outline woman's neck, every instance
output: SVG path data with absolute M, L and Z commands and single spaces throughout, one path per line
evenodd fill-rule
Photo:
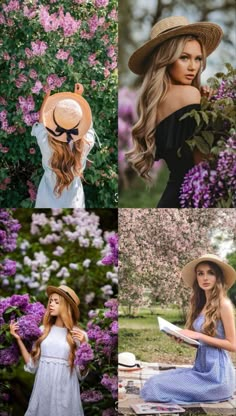
M 54 325 L 60 327 L 64 327 L 64 324 L 60 316 L 59 315 L 56 319 L 56 320 Z

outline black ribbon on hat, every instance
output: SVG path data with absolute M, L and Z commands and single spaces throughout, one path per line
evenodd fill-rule
M 52 130 L 47 127 L 46 128 L 49 132 L 51 134 L 57 137 L 61 136 L 65 132 L 67 136 L 66 137 L 68 145 L 73 139 L 72 134 L 74 135 L 78 135 L 79 133 L 79 129 L 77 128 L 80 123 L 80 122 L 75 126 L 71 129 L 66 129 L 62 127 L 56 122 L 55 117 L 55 113 L 54 115 L 55 110 L 54 108 L 53 115 L 53 120 L 57 127 L 56 127 L 55 131 Z

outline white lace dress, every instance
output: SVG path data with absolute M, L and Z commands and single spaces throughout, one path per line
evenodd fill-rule
M 83 410 L 80 397 L 80 389 L 79 382 L 82 378 L 78 367 L 74 367 L 72 374 L 69 366 L 68 359 L 70 348 L 66 339 L 67 329 L 53 325 L 48 335 L 41 344 L 41 355 L 38 363 L 35 366 L 32 360 L 24 367 L 25 371 L 36 373 L 35 381 L 28 408 L 24 416 L 84 416 Z
M 75 177 L 68 189 L 64 189 L 59 198 L 54 193 L 54 189 L 56 182 L 56 176 L 50 165 L 50 161 L 52 154 L 52 150 L 48 142 L 48 132 L 42 123 L 35 123 L 32 128 L 31 136 L 36 136 L 38 145 L 39 145 L 42 156 L 42 164 L 44 171 L 37 193 L 35 208 L 85 208 L 85 204 L 83 186 L 80 177 Z M 95 137 L 95 133 L 93 128 L 90 128 L 86 135 L 86 142 L 82 156 L 82 170 L 84 170 L 86 165 L 86 158 L 94 145 Z M 73 142 L 67 145 L 69 146 L 73 146 Z

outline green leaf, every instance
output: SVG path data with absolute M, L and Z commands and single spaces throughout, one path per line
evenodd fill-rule
M 205 123 L 208 124 L 209 122 L 209 118 L 206 112 L 202 111 L 200 111 L 200 113 Z
M 206 142 L 201 136 L 197 136 L 195 137 L 196 141 L 196 146 L 200 151 L 201 152 L 204 154 L 209 154 L 210 148 L 209 150 L 209 146 Z

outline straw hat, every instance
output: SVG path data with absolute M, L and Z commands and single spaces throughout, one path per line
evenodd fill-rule
M 221 260 L 218 256 L 211 254 L 206 254 L 186 264 L 182 271 L 182 277 L 187 286 L 188 286 L 192 287 L 194 282 L 196 278 L 196 274 L 195 269 L 198 264 L 202 262 L 207 262 L 209 261 L 214 263 L 218 265 L 221 269 L 222 270 L 227 287 L 230 288 L 234 283 L 236 279 L 236 271 L 228 264 Z
M 217 47 L 223 35 L 222 29 L 216 24 L 208 22 L 201 22 L 190 24 L 186 18 L 182 16 L 173 16 L 161 20 L 154 25 L 151 31 L 150 40 L 148 41 L 134 52 L 131 56 L 128 63 L 130 70 L 139 75 L 145 73 L 145 66 L 147 59 L 157 46 L 168 39 L 181 35 L 193 35 L 199 38 L 205 47 L 207 56 L 209 56 Z
M 73 290 L 67 286 L 63 285 L 62 285 L 58 287 L 50 286 L 47 287 L 46 291 L 48 295 L 49 296 L 54 293 L 56 293 L 64 297 L 68 302 L 71 306 L 74 312 L 76 320 L 80 319 L 79 318 L 79 311 L 78 307 L 80 303 L 80 301 L 74 290 Z
M 118 367 L 120 370 L 127 371 L 140 368 L 140 364 L 136 362 L 136 358 L 134 354 L 129 352 L 123 352 L 118 354 Z
M 76 141 L 83 137 L 86 134 L 90 127 L 92 119 L 90 106 L 86 100 L 82 96 L 83 90 L 83 86 L 79 83 L 75 84 L 75 89 L 74 93 L 68 92 L 57 93 L 48 97 L 43 105 L 41 110 L 43 123 L 52 137 L 57 140 L 64 142 Z

